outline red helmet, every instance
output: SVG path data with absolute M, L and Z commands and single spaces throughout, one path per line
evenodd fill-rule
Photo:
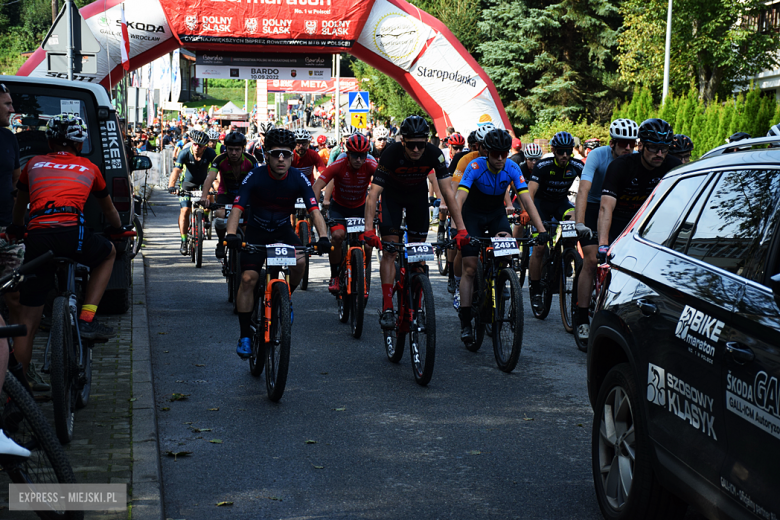
M 448 139 L 448 144 L 454 146 L 465 146 L 465 141 L 464 137 L 460 134 L 456 133 L 457 134 L 452 134 Z
M 317 137 L 316 142 L 317 142 L 319 146 L 321 146 L 325 145 L 327 141 L 327 137 L 323 134 L 322 134 Z
M 346 147 L 348 151 L 361 153 L 369 151 L 370 147 L 370 143 L 367 137 L 359 133 L 355 133 L 349 137 L 346 143 Z

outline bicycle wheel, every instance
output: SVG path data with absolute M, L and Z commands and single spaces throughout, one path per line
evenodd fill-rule
M 229 282 L 232 286 L 233 298 L 233 313 L 237 315 L 237 297 L 241 283 L 240 258 L 240 251 L 234 251 L 233 253 L 234 261 Z M 262 284 L 265 280 L 264 274 L 262 277 Z
M 473 343 L 465 345 L 467 349 L 472 352 L 476 352 L 480 349 L 484 339 L 486 329 L 484 319 L 485 314 L 483 307 L 486 295 L 486 289 L 483 268 L 481 260 L 478 260 L 477 266 L 473 282 L 472 303 L 473 328 L 475 340 Z
M 436 254 L 438 266 L 439 273 L 443 276 L 447 276 L 448 272 L 448 268 L 446 250 L 437 249 Z
M 349 299 L 351 306 L 350 318 L 351 332 L 354 338 L 359 339 L 362 334 L 364 314 L 365 299 L 364 298 L 363 253 L 361 249 L 354 249 L 352 252 L 352 281 L 351 294 Z
M 203 213 L 201 209 L 196 212 L 196 231 L 194 245 L 196 250 L 196 254 L 195 267 L 198 268 L 202 267 L 203 248 L 204 238 L 204 234 Z
M 576 292 L 577 288 L 574 282 L 578 271 L 582 265 L 582 260 L 578 252 L 572 248 L 568 248 L 563 252 L 562 259 L 562 266 L 559 278 L 559 297 L 560 311 L 564 329 L 569 333 L 573 333 L 574 329 L 574 314 L 576 311 L 576 305 L 577 297 Z
M 91 392 L 92 376 L 92 363 L 93 353 L 91 344 L 86 344 L 82 341 L 83 352 L 84 356 L 83 380 L 83 384 L 77 394 L 76 405 L 76 409 L 80 409 L 85 407 L 88 405 Z
M 235 296 L 233 289 L 233 283 L 232 274 L 234 270 L 234 254 L 232 249 L 226 249 L 226 257 L 223 261 L 223 274 L 225 277 L 228 293 L 228 302 L 232 304 Z
M 572 296 L 572 306 L 573 312 L 577 312 L 579 296 L 578 289 L 579 281 L 579 277 L 581 273 L 582 267 L 582 261 L 576 271 L 576 273 L 573 282 L 573 286 L 574 290 Z M 583 352 L 587 352 L 588 344 L 587 346 L 587 341 L 582 341 L 579 337 L 575 329 L 573 335 L 576 345 L 579 350 Z M 591 303 L 591 307 L 593 306 Z
M 13 407 L 12 411 L 6 410 L 4 414 L 4 429 L 6 434 L 18 444 L 31 451 L 31 456 L 23 461 L 3 464 L 3 470 L 15 484 L 75 484 L 76 479 L 63 448 L 58 441 L 47 420 L 43 415 L 39 406 L 27 390 L 9 370 L 6 374 L 3 390 L 7 399 L 2 399 L 6 407 Z M 83 511 L 60 511 L 52 509 L 45 511 L 35 511 L 39 517 L 46 520 L 81 520 L 84 516 Z
M 499 271 L 496 283 L 496 297 L 495 316 L 493 334 L 493 344 L 495 359 L 500 370 L 509 373 L 516 367 L 522 346 L 523 334 L 523 305 L 521 287 L 516 273 L 511 268 L 504 268 Z
M 214 226 L 213 217 L 213 211 L 209 211 L 207 220 L 206 229 L 207 239 L 210 240 L 212 239 L 212 231 Z
M 542 320 L 546 318 L 550 310 L 552 297 L 552 291 L 551 287 L 554 274 L 551 270 L 554 270 L 554 264 L 551 263 L 549 249 L 544 254 L 542 264 L 540 283 L 542 292 L 543 306 L 538 310 L 532 306 L 532 311 L 535 318 Z M 555 283 L 557 284 L 557 279 Z
M 287 284 L 278 282 L 273 286 L 271 298 L 271 306 L 270 340 L 266 345 L 267 363 L 266 376 L 266 386 L 269 399 L 275 402 L 279 401 L 283 394 L 287 379 L 290 353 L 291 331 L 290 299 Z
M 519 269 L 517 270 L 518 278 L 521 288 L 525 285 L 524 284 L 530 261 L 530 256 L 531 246 L 523 243 L 519 263 Z M 526 231 L 524 236 L 528 237 L 530 234 Z
M 309 231 L 308 222 L 303 221 L 299 225 L 299 238 L 301 241 L 302 245 L 307 246 L 310 244 L 309 235 Z M 307 290 L 308 287 L 309 277 L 310 259 L 308 254 L 304 253 L 305 257 L 305 266 L 303 276 L 301 280 L 300 285 L 301 290 Z
M 76 396 L 73 367 L 75 360 L 73 354 L 73 335 L 70 314 L 68 304 L 68 298 L 61 296 L 54 299 L 52 314 L 52 321 L 50 337 L 52 404 L 53 402 L 55 430 L 61 444 L 67 444 L 73 439 L 74 415 Z
M 436 338 L 434 297 L 429 279 L 425 274 L 417 273 L 412 277 L 411 286 L 412 323 L 410 327 L 410 350 L 413 372 L 416 381 L 419 385 L 426 386 L 430 381 L 433 373 L 435 358 Z
M 192 263 L 195 263 L 196 258 L 195 243 L 195 238 L 194 234 L 196 233 L 194 222 L 193 214 L 191 212 L 190 223 L 187 236 L 187 243 L 189 251 L 189 255 Z
M 405 332 L 399 332 L 398 322 L 396 322 L 396 328 L 389 330 L 383 330 L 383 334 L 386 354 L 389 360 L 394 363 L 398 363 L 402 357 L 407 333 Z M 395 303 L 394 307 L 397 313 L 400 313 L 401 304 L 400 299 L 404 297 L 401 291 L 397 291 L 394 295 L 395 299 Z
M 257 377 L 261 375 L 263 371 L 265 363 L 265 347 L 263 321 L 263 309 L 262 300 L 264 292 L 264 287 L 265 273 L 261 271 L 261 277 L 256 287 L 255 302 L 251 316 L 252 326 L 254 332 L 252 338 L 252 353 L 249 359 L 250 372 L 253 376 Z
M 368 295 L 370 288 L 371 277 L 372 271 L 372 262 L 373 250 L 372 248 L 370 254 L 365 254 L 365 266 L 364 273 L 366 293 L 365 299 L 366 304 L 368 300 Z
M 134 229 L 136 233 L 136 236 L 131 238 L 131 248 L 129 254 L 131 260 L 137 255 L 140 250 L 141 246 L 143 242 L 143 228 L 139 216 L 135 214 L 133 221 Z

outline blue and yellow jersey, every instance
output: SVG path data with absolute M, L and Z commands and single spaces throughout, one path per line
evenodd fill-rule
M 528 191 L 527 185 L 519 167 L 513 161 L 506 161 L 503 169 L 499 172 L 493 172 L 490 168 L 486 157 L 480 157 L 471 161 L 466 168 L 458 188 L 470 194 L 465 203 L 477 211 L 492 211 L 504 205 L 504 197 L 507 189 L 511 184 L 519 194 Z

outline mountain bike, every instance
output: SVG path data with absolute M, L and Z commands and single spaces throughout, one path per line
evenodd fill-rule
M 521 250 L 520 257 L 513 257 L 513 268 L 517 274 L 521 288 L 523 287 L 528 270 L 530 261 L 531 243 L 530 241 L 521 240 L 519 243 Z M 529 239 L 532 237 L 531 226 L 521 224 L 519 215 L 516 213 L 508 217 L 509 223 L 522 228 L 522 234 L 521 239 Z
M 386 354 L 389 360 L 395 363 L 399 362 L 403 354 L 405 339 L 409 335 L 411 361 L 415 381 L 423 387 L 430 382 L 434 368 L 436 344 L 435 307 L 433 293 L 427 274 L 427 266 L 421 265 L 422 261 L 434 261 L 435 257 L 432 245 L 427 243 L 399 243 L 382 241 L 384 251 L 388 253 L 397 253 L 396 280 L 393 288 L 396 310 L 396 324 L 393 329 L 383 330 Z
M 499 370 L 509 373 L 516 367 L 522 347 L 524 319 L 521 285 L 517 275 L 512 266 L 513 260 L 519 258 L 520 254 L 518 240 L 512 237 L 470 237 L 471 244 L 480 248 L 479 257 L 473 287 L 472 301 L 473 329 L 475 333 L 475 341 L 465 345 L 470 352 L 477 352 L 481 346 L 487 328 L 491 328 L 494 354 Z M 526 245 L 532 240 L 528 239 L 522 245 Z
M 237 313 L 236 302 L 236 298 L 241 281 L 240 258 L 240 251 L 236 249 L 225 248 L 225 256 L 221 259 L 222 272 L 227 284 L 228 298 L 228 302 L 233 304 L 233 314 Z M 232 210 L 233 204 L 222 204 L 210 203 L 211 214 L 213 214 L 219 209 L 224 208 L 225 212 L 224 220 L 227 220 Z M 240 240 L 243 241 L 244 235 L 243 227 L 244 220 L 242 215 L 236 233 Z
M 306 206 L 302 198 L 298 198 L 295 203 L 294 226 L 295 231 L 304 246 L 309 246 L 313 241 Z M 308 286 L 310 265 L 309 255 L 306 253 L 304 273 L 300 283 L 301 290 L 307 290 Z
M 441 246 L 439 245 L 445 243 L 448 237 L 451 224 L 451 217 L 448 213 L 444 221 L 440 224 L 441 228 L 437 233 L 437 243 L 434 248 L 439 274 L 443 276 L 448 276 L 448 269 L 447 252 L 446 248 L 439 247 Z
M 595 276 L 594 274 L 592 288 L 590 296 L 590 303 L 588 309 L 589 318 L 592 320 L 596 310 L 598 299 L 601 293 L 601 289 L 610 269 L 609 265 L 605 263 L 597 266 Z M 574 314 L 578 306 L 578 300 L 579 298 L 577 290 L 579 277 L 583 267 L 582 262 L 577 269 L 573 283 L 572 302 L 572 322 L 574 322 Z M 573 335 L 578 349 L 583 352 L 587 352 L 587 341 L 581 341 L 575 330 Z M 597 238 L 597 234 L 594 232 L 594 238 Z
M 76 484 L 76 478 L 62 446 L 58 441 L 53 430 L 33 398 L 31 390 L 27 385 L 22 366 L 15 358 L 9 339 L 9 362 L 0 398 L 4 404 L 2 409 L 3 427 L 6 434 L 15 442 L 31 452 L 30 458 L 22 460 L 4 459 L 0 457 L 1 474 L 7 475 L 11 482 L 19 484 Z M 0 280 L 0 294 L 15 290 L 24 277 L 51 261 L 54 255 L 50 252 L 26 264 Z M 35 512 L 43 520 L 81 520 L 84 516 L 83 511 L 65 511 L 53 504 L 50 509 Z M 0 327 L 0 338 L 16 337 L 27 333 L 25 325 L 12 325 Z
M 342 259 L 339 269 L 339 292 L 336 294 L 339 320 L 343 323 L 350 322 L 351 332 L 354 338 L 361 338 L 363 326 L 364 311 L 368 298 L 367 272 L 370 268 L 370 261 L 365 253 L 364 242 L 358 238 L 365 228 L 365 218 L 350 217 L 343 219 L 329 219 L 328 224 L 329 228 L 341 222 L 346 228 L 347 236 L 342 245 Z
M 189 255 L 196 268 L 202 267 L 203 245 L 205 238 L 204 229 L 205 223 L 204 208 L 198 201 L 202 195 L 202 191 L 183 191 L 179 191 L 181 196 L 190 196 L 192 201 L 192 209 L 190 212 L 190 218 L 186 241 Z

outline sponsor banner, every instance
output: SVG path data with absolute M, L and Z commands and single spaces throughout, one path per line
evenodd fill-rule
M 304 78 L 308 78 L 322 80 L 329 80 L 331 75 L 330 67 L 326 69 L 320 68 L 266 67 L 232 66 L 219 65 L 198 65 L 196 68 L 195 78 L 207 78 L 257 80 L 292 80 Z
M 503 120 L 499 111 L 497 105 L 488 89 L 484 89 L 478 96 L 462 104 L 457 110 L 447 113 L 450 125 L 458 129 L 466 135 L 480 126 L 488 122 L 492 123 L 499 128 L 504 128 Z
M 726 386 L 726 392 L 727 410 L 737 415 L 743 419 L 780 440 L 780 395 L 777 378 L 768 374 L 764 371 L 758 372 L 752 381 L 743 379 L 734 375 L 729 371 L 727 375 Z
M 659 366 L 648 363 L 648 379 L 646 396 L 648 401 L 667 410 L 694 429 L 699 431 L 716 441 L 718 440 L 714 425 L 715 420 L 714 411 L 714 399 L 688 383 Z
M 171 75 L 172 79 L 171 98 L 171 102 L 178 102 L 180 95 L 182 85 L 181 82 L 181 70 L 180 66 L 181 52 L 179 49 L 173 50 L 171 61 Z
M 205 52 L 198 52 L 196 56 L 196 65 L 206 65 L 210 66 L 217 65 L 243 66 L 258 67 L 282 67 L 305 68 L 326 68 L 330 69 L 332 63 L 332 59 L 331 55 L 323 55 L 311 54 L 309 55 L 280 53 L 272 55 L 240 54 Z
M 312 93 L 333 93 L 336 89 L 335 85 L 337 80 L 333 79 L 327 81 L 313 80 L 267 80 L 267 92 L 289 92 Z M 340 78 L 340 92 L 342 93 L 355 91 L 359 90 L 358 80 L 355 78 Z
M 357 41 L 363 46 L 405 71 L 409 71 L 413 63 L 424 47 L 427 40 L 436 34 L 432 28 L 418 19 L 403 11 L 386 0 L 377 0 Z
M 201 0 L 197 2 L 164 2 L 164 7 L 174 30 L 183 43 L 236 43 L 254 45 L 317 46 L 349 48 L 360 33 L 373 3 L 372 1 L 360 2 L 355 1 L 347 2 L 328 0 L 264 0 L 248 2 L 217 0 Z
M 160 93 L 160 102 L 168 101 L 170 96 L 172 86 L 171 67 L 171 58 L 169 54 L 166 54 L 152 62 L 153 68 L 152 84 L 154 89 L 159 89 Z

